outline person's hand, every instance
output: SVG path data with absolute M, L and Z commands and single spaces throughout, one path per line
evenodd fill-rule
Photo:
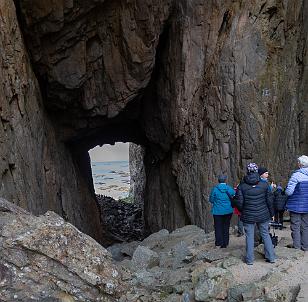
M 272 221 L 274 221 L 274 216 L 272 216 Z

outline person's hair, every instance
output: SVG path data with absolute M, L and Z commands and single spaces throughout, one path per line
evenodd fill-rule
M 301 167 L 308 167 L 308 156 L 304 155 L 301 156 L 297 159 L 299 164 L 300 164 Z

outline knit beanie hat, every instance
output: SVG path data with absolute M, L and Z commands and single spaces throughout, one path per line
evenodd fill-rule
M 227 176 L 225 175 L 219 175 L 218 180 L 219 183 L 225 183 L 227 178 Z
M 260 167 L 258 170 L 258 173 L 260 176 L 266 172 L 268 172 L 268 169 L 264 167 Z
M 282 186 L 278 185 L 277 187 L 277 191 L 282 191 L 283 190 Z
M 258 172 L 258 167 L 256 163 L 249 163 L 246 168 L 248 173 L 254 172 Z

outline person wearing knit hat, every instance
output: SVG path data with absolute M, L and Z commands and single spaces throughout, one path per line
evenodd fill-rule
M 264 245 L 264 252 L 266 260 L 271 263 L 274 263 L 276 257 L 274 251 L 272 241 L 269 232 L 269 223 L 274 215 L 273 196 L 267 183 L 261 181 L 260 176 L 258 173 L 258 166 L 254 163 L 249 163 L 247 166 L 247 174 L 238 187 L 233 203 L 236 208 L 241 212 L 241 217 L 244 227 L 246 239 L 246 262 L 248 265 L 252 265 L 254 261 L 254 242 L 255 226 L 257 226 Z
M 213 216 L 214 220 L 215 240 L 215 245 L 225 249 L 229 245 L 229 233 L 230 223 L 233 211 L 231 204 L 231 199 L 235 194 L 233 188 L 226 184 L 227 175 L 219 175 L 218 180 L 219 184 L 216 185 L 212 190 L 210 196 L 209 201 L 212 205 L 211 212 Z
M 268 180 L 269 176 L 269 172 L 267 168 L 265 167 L 259 167 L 258 170 L 258 174 L 260 175 L 261 181 L 268 183 L 270 182 Z M 271 191 L 276 188 L 276 184 L 272 182 L 273 183 L 269 184 L 269 187 Z
M 265 167 L 259 167 L 258 170 L 258 172 L 261 178 L 265 178 L 267 179 L 268 177 L 268 173 L 269 175 L 268 169 Z
M 218 180 L 219 183 L 226 183 L 227 176 L 225 175 L 219 175 Z
M 249 163 L 246 168 L 247 169 L 247 173 L 253 173 L 258 172 L 258 167 L 256 163 Z

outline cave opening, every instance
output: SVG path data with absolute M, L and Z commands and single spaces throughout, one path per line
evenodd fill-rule
M 89 150 L 89 153 L 91 161 L 92 176 L 95 193 L 97 195 L 102 195 L 111 197 L 116 200 L 124 200 L 133 202 L 133 197 L 130 193 L 130 180 L 129 157 L 129 143 L 116 143 L 113 145 L 106 144 L 102 146 L 97 146 Z
M 144 147 L 133 143 L 128 143 L 116 142 L 113 144 L 106 144 L 92 148 L 88 152 L 91 162 L 91 167 L 94 191 L 100 212 L 100 217 L 103 233 L 103 245 L 108 246 L 117 243 L 144 239 L 144 197 L 145 183 L 144 154 Z

